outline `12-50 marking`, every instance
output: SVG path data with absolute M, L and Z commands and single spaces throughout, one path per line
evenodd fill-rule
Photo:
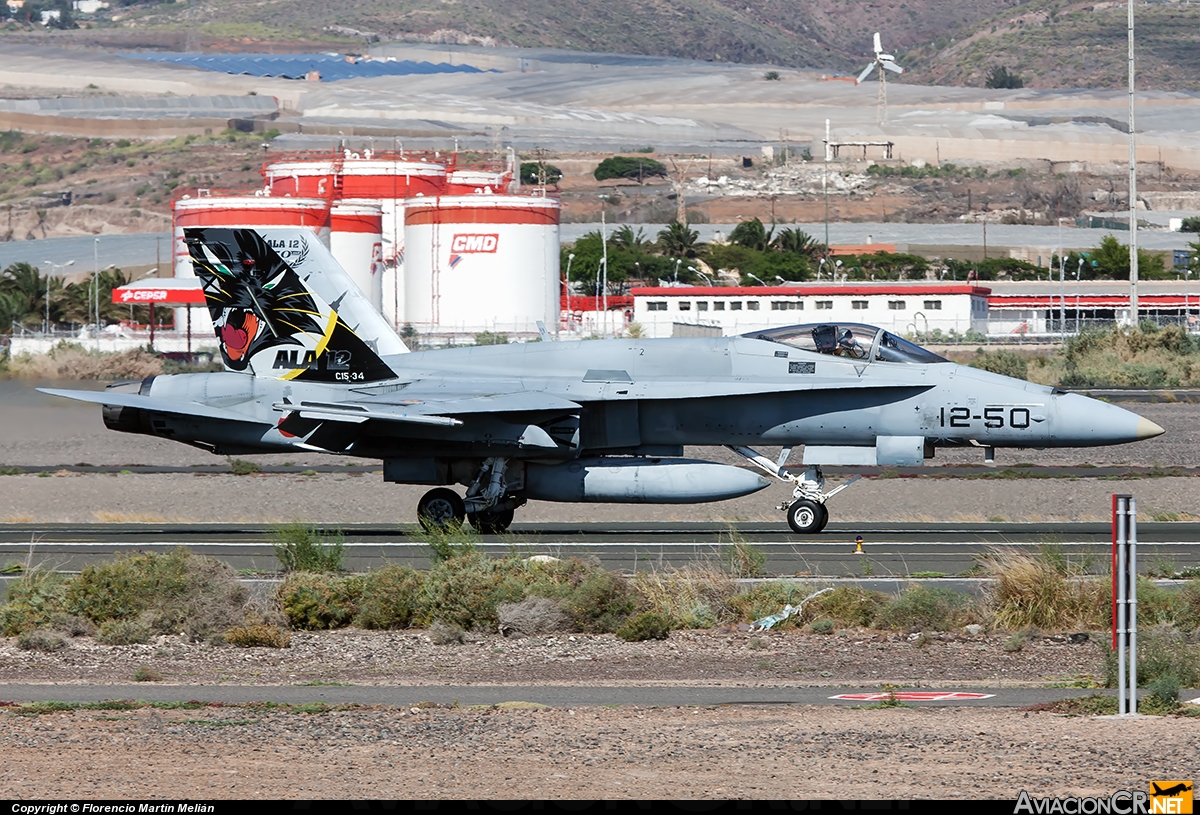
M 1007 426 L 1016 429 L 1025 429 L 1031 426 L 1031 415 L 1029 409 L 1022 407 L 1010 408 L 1005 416 L 1005 409 L 1000 407 L 986 407 L 981 415 L 972 415 L 970 409 L 965 407 L 951 407 L 947 415 L 947 408 L 943 407 L 940 413 L 940 422 L 942 427 L 961 428 L 969 428 L 972 419 L 976 420 L 983 419 L 985 428 L 998 429 L 1005 427 L 1007 417 Z

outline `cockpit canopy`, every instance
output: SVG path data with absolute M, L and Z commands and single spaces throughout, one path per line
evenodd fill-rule
M 749 338 L 781 343 L 808 352 L 859 359 L 873 358 L 880 361 L 924 364 L 949 361 L 944 358 L 878 327 L 852 323 L 813 323 L 765 330 L 742 335 Z

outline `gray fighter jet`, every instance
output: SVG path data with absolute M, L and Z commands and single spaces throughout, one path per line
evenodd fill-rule
M 919 466 L 940 446 L 1051 447 L 1110 445 L 1158 436 L 1163 428 L 1124 409 L 1056 389 L 957 365 L 885 330 L 858 324 L 805 324 L 724 338 L 544 342 L 409 352 L 316 238 L 300 229 L 187 229 L 186 242 L 215 324 L 226 372 L 157 376 L 96 392 L 44 389 L 47 393 L 101 404 L 108 428 L 172 439 L 224 455 L 313 451 L 381 460 L 386 481 L 432 486 L 417 505 L 417 517 L 425 527 L 454 527 L 467 520 L 481 532 L 503 532 L 526 501 L 658 503 L 701 503 L 748 495 L 778 479 L 793 486 L 793 500 L 781 507 L 796 533 L 818 533 L 828 521 L 827 500 L 851 483 L 826 491 L 822 465 Z M 761 471 L 682 457 L 685 446 L 727 446 Z M 803 470 L 786 469 L 792 446 L 804 444 Z M 758 454 L 750 445 L 779 445 L 784 450 L 776 461 Z

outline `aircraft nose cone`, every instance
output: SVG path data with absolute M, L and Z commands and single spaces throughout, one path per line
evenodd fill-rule
M 1054 436 L 1056 444 L 1060 446 L 1096 446 L 1132 442 L 1161 435 L 1164 431 L 1159 425 L 1132 412 L 1108 403 L 1089 398 L 1078 394 L 1069 393 L 1056 396 L 1057 418 Z
M 1163 428 L 1156 423 L 1143 417 L 1139 417 L 1136 431 L 1138 440 L 1152 438 L 1161 435 L 1165 432 Z

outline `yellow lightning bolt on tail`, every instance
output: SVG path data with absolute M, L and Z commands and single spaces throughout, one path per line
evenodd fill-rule
M 319 358 L 324 352 L 328 344 L 337 325 L 339 318 L 337 312 L 331 309 L 329 318 L 323 335 L 317 344 L 315 351 L 315 357 Z M 284 380 L 292 380 L 304 372 L 307 368 L 296 368 L 280 376 L 279 379 Z

